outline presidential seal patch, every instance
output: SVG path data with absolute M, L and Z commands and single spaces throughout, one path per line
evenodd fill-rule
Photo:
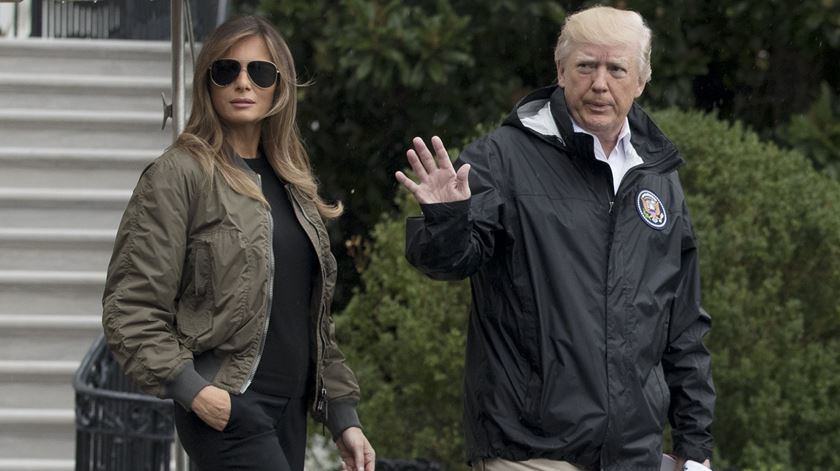
M 653 228 L 659 230 L 665 227 L 667 220 L 667 214 L 665 208 L 660 199 L 656 194 L 649 190 L 641 190 L 637 197 L 637 209 L 643 221 Z

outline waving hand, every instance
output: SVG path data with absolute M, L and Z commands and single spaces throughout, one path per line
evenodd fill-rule
M 431 140 L 435 153 L 434 157 L 422 139 L 418 137 L 413 138 L 414 149 L 407 150 L 407 158 L 412 169 L 419 181 L 415 182 L 398 170 L 395 175 L 397 181 L 412 193 L 417 201 L 422 204 L 442 203 L 466 200 L 471 196 L 468 182 L 469 164 L 464 164 L 456 172 L 449 158 L 447 151 L 439 137 L 434 136 Z

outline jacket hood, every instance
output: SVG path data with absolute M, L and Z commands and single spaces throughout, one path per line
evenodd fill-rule
M 550 102 L 552 116 L 560 134 L 552 143 L 559 146 L 575 157 L 590 156 L 593 145 L 591 136 L 574 132 L 571 118 L 566 103 L 563 89 L 556 84 L 535 90 L 520 100 L 501 125 L 515 127 L 527 132 L 534 132 L 521 122 L 520 113 L 541 108 L 546 102 Z M 662 173 L 666 173 L 679 167 L 684 162 L 676 147 L 665 135 L 642 108 L 641 106 L 634 102 L 628 114 L 628 119 L 632 134 L 631 142 L 643 161 L 645 167 L 650 167 Z M 545 140 L 550 138 L 542 136 Z

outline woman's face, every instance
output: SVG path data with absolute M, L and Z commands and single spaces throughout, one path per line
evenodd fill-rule
M 230 83 L 224 86 L 220 86 L 211 79 L 210 84 L 210 94 L 213 107 L 223 123 L 232 128 L 255 126 L 260 122 L 273 105 L 274 92 L 277 85 L 277 80 L 271 86 L 263 88 L 256 85 L 248 75 L 247 64 L 252 61 L 273 61 L 263 38 L 259 36 L 250 36 L 235 43 L 220 59 L 232 59 L 238 61 L 241 66 L 238 76 Z

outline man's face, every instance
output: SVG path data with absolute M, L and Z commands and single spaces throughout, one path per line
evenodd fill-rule
M 634 46 L 608 46 L 585 44 L 576 48 L 563 63 L 558 63 L 558 84 L 563 88 L 568 108 L 575 122 L 584 129 L 594 134 L 602 141 L 616 139 L 635 98 L 641 95 L 646 83 L 640 79 L 638 63 L 638 52 Z

